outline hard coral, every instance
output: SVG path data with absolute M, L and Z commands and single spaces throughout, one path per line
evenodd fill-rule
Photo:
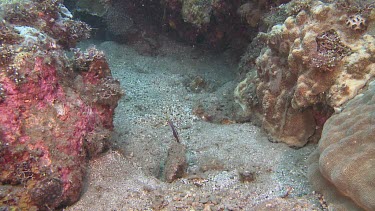
M 375 210 L 375 187 L 372 185 L 375 180 L 375 138 L 375 82 L 372 82 L 368 90 L 349 101 L 341 113 L 332 116 L 324 126 L 322 137 L 316 150 L 310 157 L 309 177 L 315 188 L 319 191 L 323 193 L 325 197 L 332 205 L 330 205 L 332 210 Z
M 266 44 L 256 61 L 255 68 L 251 63 L 247 63 L 250 67 L 245 68 L 253 72 L 248 73 L 247 78 L 239 84 L 235 92 L 236 100 L 249 116 L 254 116 L 276 141 L 282 141 L 292 146 L 301 147 L 310 140 L 319 138 L 320 118 L 316 113 L 330 114 L 333 109 L 339 110 L 340 106 L 355 96 L 362 87 L 366 85 L 367 81 L 375 76 L 375 39 L 370 32 L 354 33 L 346 27 L 347 10 L 341 9 L 336 3 L 326 3 L 316 0 L 311 0 L 310 6 L 287 18 L 284 23 L 273 26 L 269 32 L 259 34 L 257 38 Z M 297 4 L 300 1 L 291 1 L 290 5 Z M 315 105 L 320 105 L 317 111 L 313 109 Z
M 367 26 L 367 22 L 366 19 L 359 14 L 358 14 L 348 17 L 348 19 L 346 21 L 346 26 L 355 31 L 359 31 L 360 32 L 366 30 Z

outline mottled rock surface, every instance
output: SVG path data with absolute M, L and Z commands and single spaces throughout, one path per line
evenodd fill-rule
M 95 156 L 106 149 L 109 144 L 109 137 L 113 128 L 112 118 L 118 101 L 122 94 L 119 83 L 111 77 L 111 72 L 103 53 L 92 48 L 83 53 L 77 49 L 73 58 L 69 59 L 63 49 L 73 47 L 79 40 L 89 37 L 89 27 L 82 22 L 70 20 L 69 13 L 65 7 L 57 1 L 30 1 L 18 3 L 0 5 L 5 9 L 3 20 L 0 24 L 1 31 L 0 36 L 1 43 L 0 52 L 0 196 L 1 209 L 48 210 L 74 203 L 79 199 L 83 185 L 88 157 Z

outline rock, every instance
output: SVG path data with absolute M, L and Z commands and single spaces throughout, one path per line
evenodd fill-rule
M 169 149 L 167 159 L 164 167 L 164 171 L 163 176 L 166 182 L 172 182 L 179 178 L 183 177 L 185 175 L 187 166 L 186 157 L 186 147 L 180 143 L 174 142 L 173 143 Z
M 7 209 L 40 210 L 48 210 L 74 203 L 79 199 L 82 190 L 88 157 L 96 156 L 108 147 L 110 133 L 113 128 L 112 119 L 118 101 L 122 94 L 118 81 L 113 79 L 107 63 L 103 53 L 92 48 L 85 52 L 77 52 L 73 60 L 68 58 L 63 49 L 73 47 L 78 41 L 88 37 L 89 28 L 86 24 L 72 20 L 62 14 L 66 9 L 56 1 L 46 1 L 31 1 L 2 5 L 7 9 L 0 24 L 1 30 L 0 37 L 2 41 L 0 63 L 0 182 L 6 189 L 0 188 L 0 203 Z
M 240 182 L 245 183 L 249 183 L 254 181 L 255 179 L 255 174 L 254 172 L 246 171 L 242 171 L 244 172 L 239 172 L 239 178 Z

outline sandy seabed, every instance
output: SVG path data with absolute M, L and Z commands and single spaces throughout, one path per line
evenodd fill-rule
M 105 51 L 114 77 L 118 79 L 126 93 L 117 106 L 114 122 L 116 130 L 113 139 L 115 149 L 90 162 L 85 188 L 79 202 L 63 210 L 211 210 L 322 210 L 318 194 L 314 194 L 308 181 L 306 159 L 316 146 L 310 145 L 298 150 L 292 149 L 281 143 L 271 143 L 261 130 L 250 123 L 238 124 L 216 124 L 204 121 L 192 113 L 198 104 L 217 104 L 220 108 L 220 103 L 233 102 L 233 91 L 238 82 L 237 65 L 227 54 L 215 54 L 173 42 L 162 38 L 162 45 L 157 56 L 142 56 L 131 47 L 110 41 L 94 44 L 101 50 Z M 186 176 L 170 184 L 159 180 L 161 166 L 166 160 L 169 146 L 175 141 L 170 128 L 166 122 L 167 113 L 176 125 L 182 142 L 187 148 L 188 171 Z M 198 76 L 210 84 L 208 89 L 199 92 L 189 90 L 189 83 Z M 244 182 L 244 175 L 252 175 L 254 180 Z M 91 43 L 83 43 L 82 48 L 86 47 Z M 223 105 L 224 110 L 229 105 Z

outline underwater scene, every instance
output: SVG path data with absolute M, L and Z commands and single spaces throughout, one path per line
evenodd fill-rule
M 375 0 L 77 0 L 0 0 L 0 211 L 129 211 L 134 210 L 245 211 L 354 211 L 358 210 L 375 211 Z

